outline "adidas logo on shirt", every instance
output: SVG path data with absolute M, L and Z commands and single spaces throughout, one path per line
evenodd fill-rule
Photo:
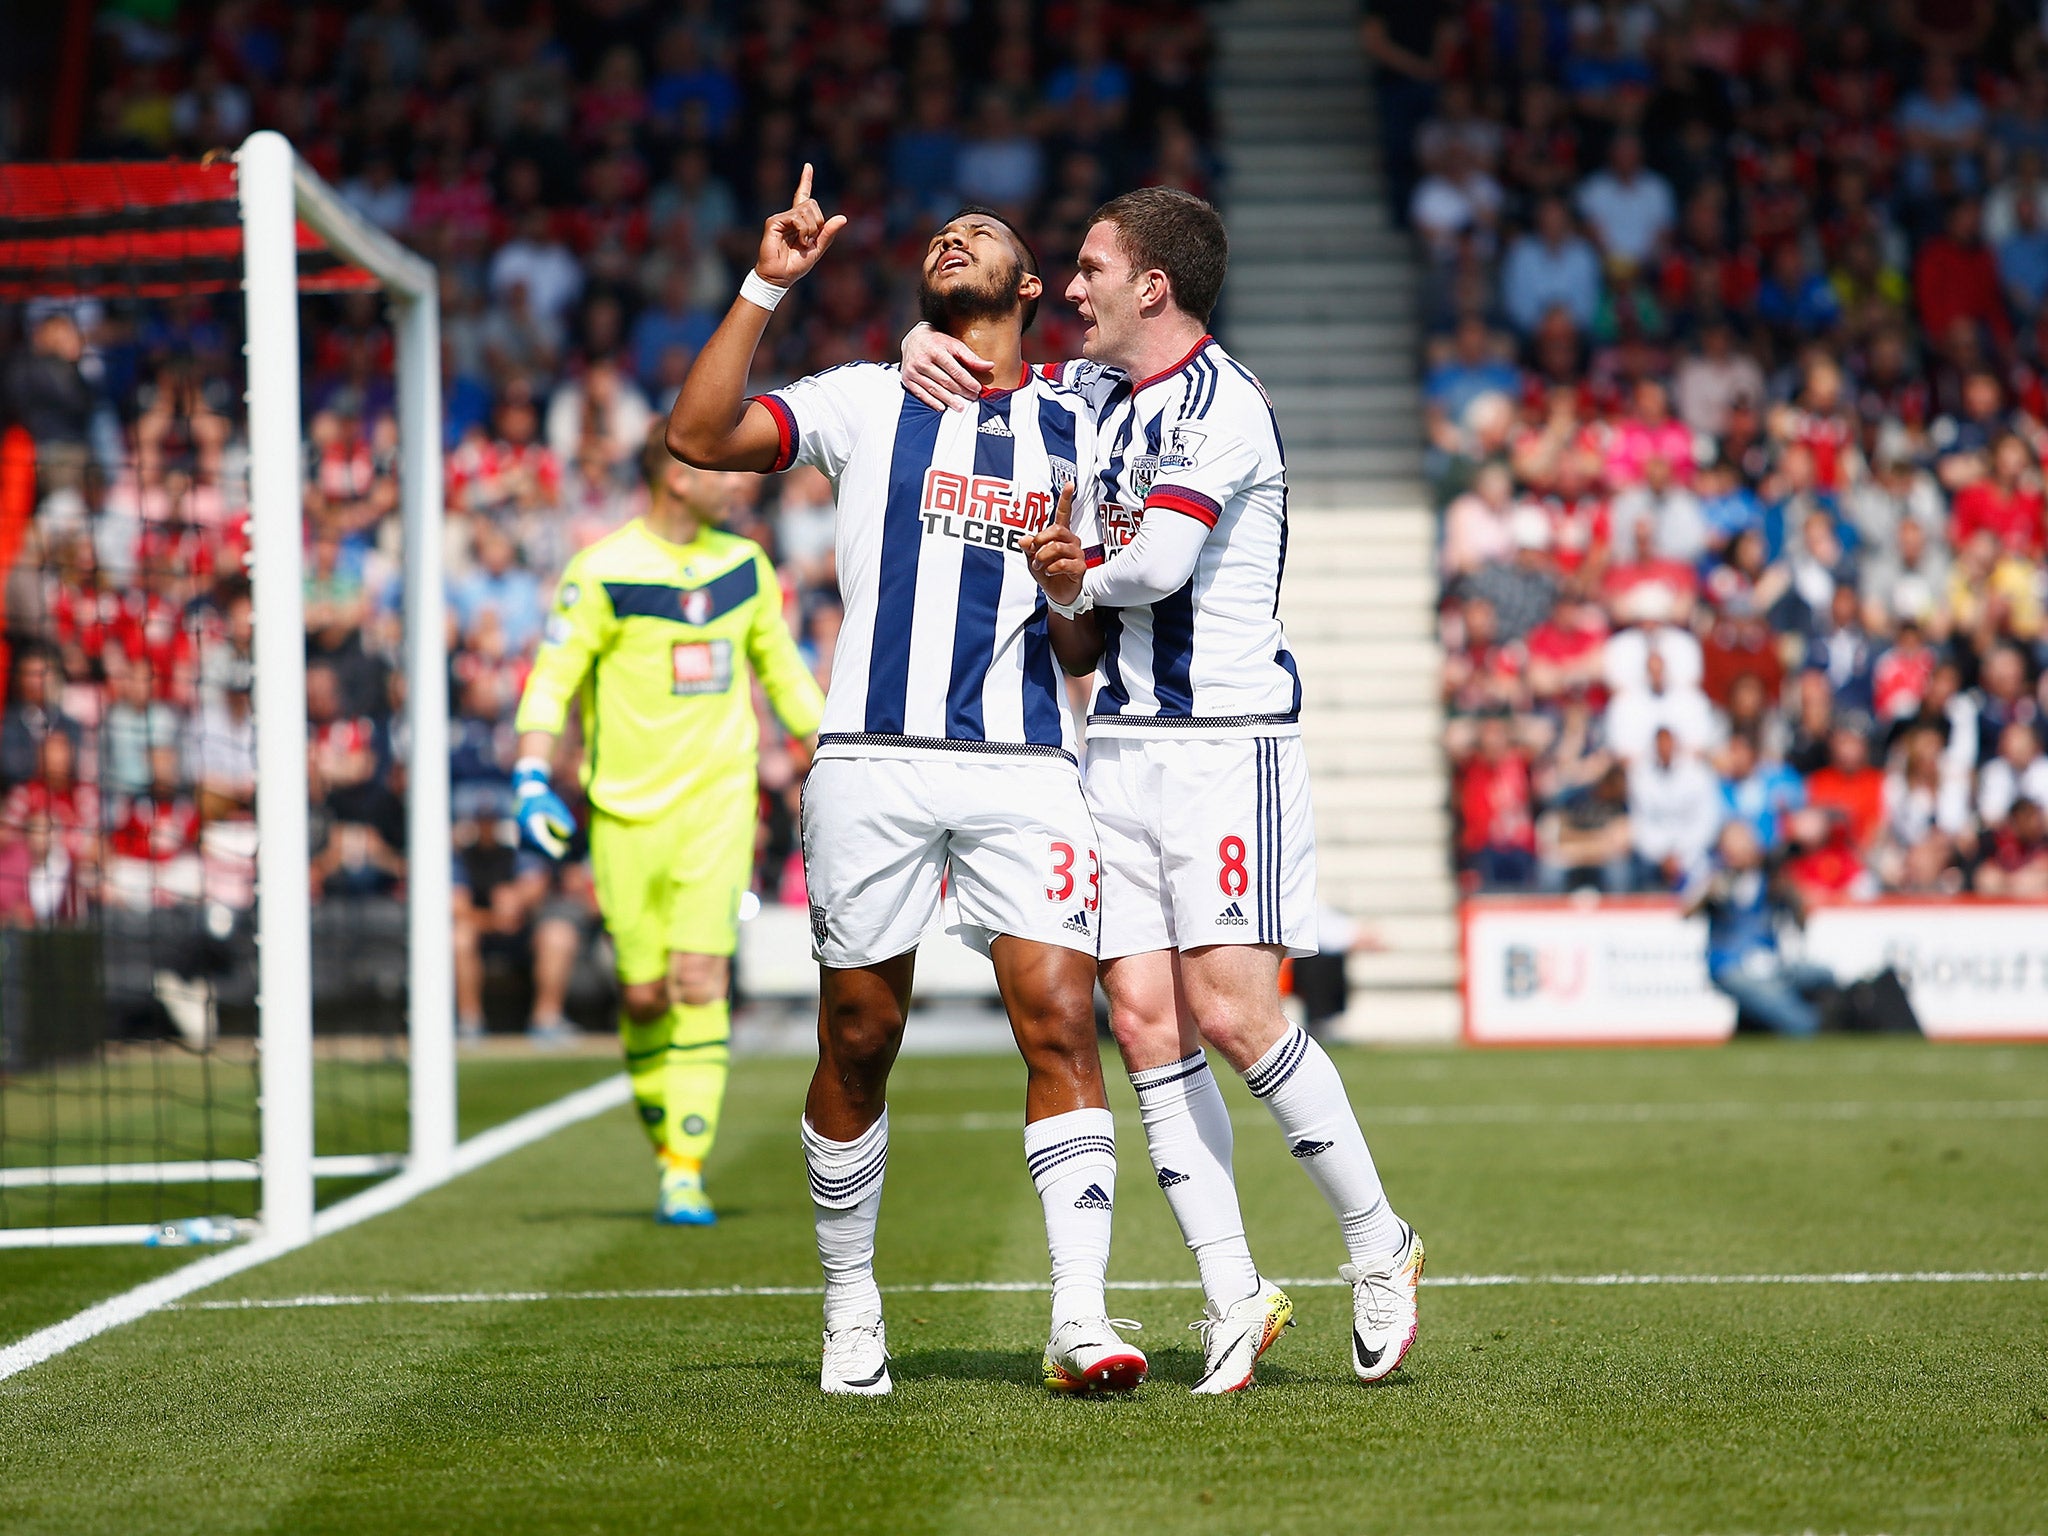
M 1305 1160 L 1316 1156 L 1330 1149 L 1334 1143 L 1326 1140 L 1320 1141 L 1306 1139 L 1292 1145 L 1289 1150 L 1292 1157 L 1298 1160 Z
M 1233 901 L 1219 916 L 1217 920 L 1218 925 L 1235 926 L 1247 926 L 1248 920 L 1237 901 Z
M 980 422 L 978 433 L 997 437 L 1012 438 L 1014 434 L 1004 420 L 999 417 L 992 416 Z
M 1168 1168 L 1162 1167 L 1157 1172 L 1157 1181 L 1160 1188 L 1164 1190 L 1190 1181 L 1190 1176 Z
M 1062 924 L 1063 928 L 1085 936 L 1090 932 L 1085 909 L 1077 909 Z
M 1088 1209 L 1108 1211 L 1113 1209 L 1111 1198 L 1097 1183 L 1091 1183 L 1074 1203 L 1074 1209 Z

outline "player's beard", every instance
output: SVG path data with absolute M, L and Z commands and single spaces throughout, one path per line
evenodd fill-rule
M 1004 319 L 1017 312 L 1021 305 L 1020 289 L 1024 270 L 1022 262 L 1014 259 L 1007 273 L 997 274 L 979 283 L 963 282 L 943 291 L 934 288 L 928 274 L 921 281 L 918 297 L 920 318 L 937 330 L 950 333 L 956 328 L 976 321 Z

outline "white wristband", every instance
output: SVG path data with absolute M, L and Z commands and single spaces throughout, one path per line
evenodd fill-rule
M 764 279 L 755 271 L 750 269 L 743 279 L 739 296 L 747 301 L 772 313 L 789 291 L 788 287 L 779 286 Z
M 1072 604 L 1062 604 L 1051 599 L 1049 595 L 1047 599 L 1050 610 L 1067 619 L 1075 619 L 1092 610 L 1094 606 L 1094 598 L 1086 591 L 1085 585 Z

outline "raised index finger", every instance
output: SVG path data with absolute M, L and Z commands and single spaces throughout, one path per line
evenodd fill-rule
M 799 182 L 792 203 L 792 207 L 800 206 L 810 198 L 813 178 L 813 165 L 809 162 L 804 162 Z

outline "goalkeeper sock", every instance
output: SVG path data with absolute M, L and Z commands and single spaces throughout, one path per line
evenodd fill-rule
M 673 1006 L 660 1016 L 646 1023 L 637 1022 L 621 1010 L 619 1029 L 637 1114 L 658 1153 L 666 1146 L 667 1086 L 669 1048 L 678 1013 Z
M 717 1131 L 729 1069 L 730 1008 L 724 998 L 708 1004 L 678 1004 L 670 1013 L 674 1023 L 666 1059 L 664 1140 L 669 1154 L 700 1169 L 709 1154 Z
M 881 1317 L 882 1305 L 873 1270 L 876 1232 L 887 1160 L 888 1120 L 886 1107 L 877 1122 L 852 1142 L 837 1142 L 821 1136 L 805 1118 L 800 1129 L 813 1199 L 817 1247 L 825 1278 L 824 1314 L 827 1330 Z
M 1105 1283 L 1111 1244 L 1113 1195 L 1116 1175 L 1113 1116 L 1107 1108 L 1088 1108 L 1051 1116 L 1025 1125 L 1024 1141 L 1027 1164 L 1044 1209 L 1052 1276 L 1052 1322 L 1055 1330 L 1068 1321 L 1102 1318 L 1106 1314 Z
M 1391 1210 L 1365 1139 L 1336 1068 L 1324 1049 L 1298 1026 L 1290 1025 L 1279 1041 L 1243 1074 L 1247 1087 L 1268 1106 L 1287 1140 L 1289 1149 L 1337 1215 L 1352 1263 L 1368 1271 L 1380 1271 L 1405 1243 L 1404 1227 Z
M 1205 1295 L 1217 1312 L 1259 1289 L 1259 1278 L 1248 1247 L 1232 1170 L 1233 1138 L 1228 1111 L 1204 1054 L 1199 1050 L 1176 1063 L 1131 1073 L 1156 1179 L 1197 1262 Z

